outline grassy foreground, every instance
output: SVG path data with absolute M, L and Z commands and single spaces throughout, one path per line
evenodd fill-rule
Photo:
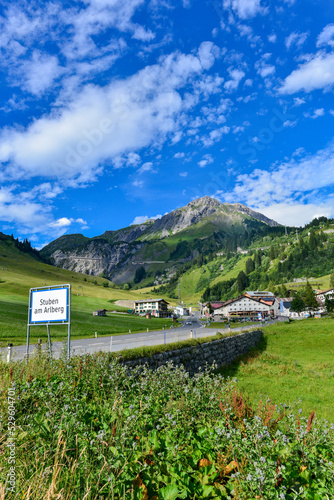
M 307 414 L 314 409 L 318 417 L 326 418 L 334 423 L 334 408 L 333 404 L 334 384 L 334 318 L 312 319 L 296 321 L 289 323 L 271 325 L 263 329 L 264 339 L 257 352 L 246 356 L 234 363 L 228 368 L 221 371 L 224 376 L 237 377 L 237 388 L 249 397 L 253 404 L 257 404 L 261 400 L 269 398 L 275 402 L 290 403 L 301 400 L 299 408 L 303 410 L 303 414 Z
M 25 363 L 0 364 L 1 443 L 3 451 L 0 455 L 0 498 L 36 499 L 80 500 L 120 499 L 155 500 L 204 499 L 266 500 L 279 499 L 332 500 L 334 488 L 334 425 L 318 418 L 327 414 L 334 422 L 327 400 L 333 388 L 328 369 L 332 371 L 333 319 L 278 325 L 266 331 L 263 345 L 254 353 L 230 368 L 230 374 L 238 377 L 239 382 L 210 372 L 200 373 L 192 378 L 182 369 L 165 366 L 154 372 L 134 370 L 130 372 L 107 353 L 50 362 L 44 355 Z M 313 385 L 313 371 L 325 365 L 323 372 Z M 250 395 L 250 403 L 240 391 L 240 387 Z M 14 456 L 15 468 L 10 471 L 10 460 Z M 300 396 L 303 401 L 291 404 Z M 329 383 L 329 392 L 323 390 Z M 268 400 L 270 395 L 277 404 Z M 307 410 L 308 406 L 317 412 Z

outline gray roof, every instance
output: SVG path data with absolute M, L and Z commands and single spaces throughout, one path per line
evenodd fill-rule
M 134 301 L 136 304 L 139 303 L 156 302 L 160 302 L 162 301 L 166 303 L 167 304 L 169 303 L 165 300 L 161 298 L 158 299 L 154 299 L 140 300 Z

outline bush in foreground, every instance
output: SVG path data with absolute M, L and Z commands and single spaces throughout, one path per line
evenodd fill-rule
M 49 362 L 44 359 L 25 365 L 18 363 L 9 368 L 3 364 L 0 368 L 5 387 L 1 394 L 3 446 L 8 438 L 8 388 L 15 389 L 16 447 L 16 491 L 22 499 L 138 499 L 153 500 L 200 499 L 304 499 L 321 500 L 333 498 L 334 456 L 333 424 L 317 421 L 313 412 L 308 418 L 301 417 L 297 409 L 265 402 L 253 409 L 235 389 L 232 382 L 206 369 L 192 378 L 182 369 L 167 365 L 153 372 L 143 368 L 130 371 L 106 354 Z M 3 490 L 7 487 L 6 498 L 18 498 L 9 488 L 7 472 L 10 449 L 4 445 L 1 461 L 0 479 Z

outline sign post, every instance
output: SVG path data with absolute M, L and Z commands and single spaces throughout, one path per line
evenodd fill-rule
M 52 357 L 52 349 L 50 333 L 50 324 L 57 324 L 68 325 L 68 331 L 67 346 L 68 358 L 70 358 L 70 331 L 71 323 L 70 319 L 71 307 L 71 284 L 67 284 L 63 285 L 57 285 L 46 287 L 31 288 L 29 292 L 29 304 L 27 330 L 27 338 L 26 355 L 28 361 L 29 351 L 30 326 L 46 324 L 47 330 L 50 354 Z

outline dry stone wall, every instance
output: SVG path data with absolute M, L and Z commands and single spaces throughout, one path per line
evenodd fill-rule
M 192 346 L 187 346 L 180 349 L 156 353 L 149 357 L 144 357 L 123 361 L 126 366 L 131 367 L 147 364 L 150 369 L 155 369 L 162 365 L 171 362 L 176 366 L 182 364 L 186 370 L 192 375 L 205 368 L 206 365 L 210 366 L 214 363 L 219 368 L 228 365 L 238 357 L 246 353 L 257 345 L 262 337 L 262 331 L 258 330 L 241 333 L 242 334 Z

